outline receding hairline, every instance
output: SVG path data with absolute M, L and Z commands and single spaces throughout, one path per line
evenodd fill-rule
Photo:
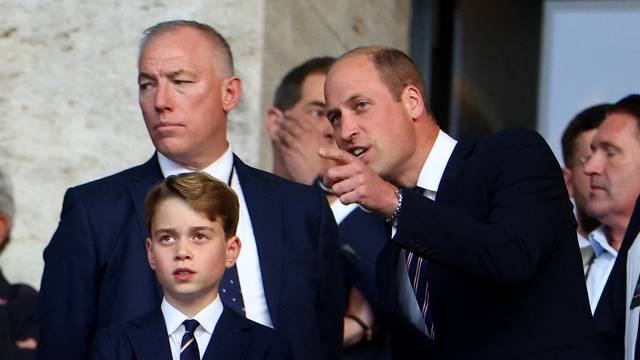
M 230 46 L 225 38 L 215 29 L 211 26 L 193 21 L 170 21 L 157 24 L 148 28 L 143 31 L 143 36 L 140 41 L 138 55 L 138 63 L 139 63 L 145 50 L 149 44 L 164 36 L 182 31 L 193 31 L 198 34 L 206 41 L 210 44 L 215 55 L 211 58 L 217 63 L 220 62 L 220 56 L 225 60 L 222 62 L 226 67 L 224 76 L 231 76 L 234 72 L 233 56 Z

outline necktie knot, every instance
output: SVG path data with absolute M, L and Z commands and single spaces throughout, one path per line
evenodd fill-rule
M 199 322 L 198 321 L 193 319 L 188 319 L 190 320 L 185 320 L 183 323 L 185 327 L 185 331 L 190 334 L 194 334 L 195 329 L 199 326 Z

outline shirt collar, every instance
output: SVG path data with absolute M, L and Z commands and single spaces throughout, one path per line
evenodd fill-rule
M 201 328 L 209 334 L 213 334 L 216 325 L 223 311 L 223 306 L 219 296 L 216 296 L 216 299 L 204 308 L 193 317 L 193 319 L 197 320 Z M 183 322 L 189 318 L 172 305 L 164 297 L 160 307 L 164 317 L 168 335 L 171 335 L 179 329 Z
M 440 129 L 438 135 L 430 152 L 422 168 L 418 178 L 417 185 L 431 192 L 436 193 L 448 162 L 458 141 L 456 141 Z
M 233 165 L 233 153 L 230 144 L 224 154 L 211 164 L 201 170 L 203 172 L 226 183 L 230 176 Z M 161 171 L 165 178 L 171 175 L 175 175 L 183 173 L 193 172 L 195 170 L 188 169 L 181 165 L 171 160 L 159 152 L 157 152 L 158 160 Z
M 589 239 L 594 250 L 596 257 L 598 257 L 602 254 L 606 252 L 612 254 L 613 256 L 617 256 L 617 251 L 611 247 L 607 239 L 605 229 L 605 225 L 601 225 L 589 234 Z

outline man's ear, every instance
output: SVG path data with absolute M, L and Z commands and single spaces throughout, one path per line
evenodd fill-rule
M 146 249 L 149 266 L 155 271 L 156 269 L 155 263 L 156 265 L 155 257 L 153 253 L 151 248 L 152 246 L 152 241 L 150 237 L 146 237 Z
M 233 236 L 226 240 L 225 249 L 225 267 L 228 268 L 232 267 L 236 262 L 240 252 L 241 246 L 240 240 L 237 236 Z
M 562 167 L 562 172 L 565 184 L 570 197 L 573 198 L 574 196 L 574 191 L 572 181 L 573 174 L 571 169 L 565 166 L 566 167 Z
M 271 107 L 265 116 L 264 123 L 265 128 L 268 135 L 272 142 L 277 140 L 276 132 L 277 125 L 281 116 L 283 116 L 283 112 L 279 109 L 275 107 Z
M 223 80 L 222 91 L 222 106 L 224 111 L 227 112 L 231 111 L 232 109 L 236 107 L 240 100 L 242 92 L 242 84 L 240 78 L 236 76 L 231 76 Z
M 3 213 L 0 213 L 0 250 L 2 250 L 4 246 L 4 242 L 8 239 L 10 228 L 10 221 L 9 216 Z
M 425 105 L 420 90 L 414 85 L 407 85 L 402 92 L 401 96 L 401 100 L 407 112 L 414 120 L 419 118 L 425 110 Z

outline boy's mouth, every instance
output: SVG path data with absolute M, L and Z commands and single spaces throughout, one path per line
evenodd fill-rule
M 186 280 L 192 277 L 195 273 L 195 272 L 187 268 L 177 268 L 173 273 L 174 278 L 175 278 L 179 280 Z

